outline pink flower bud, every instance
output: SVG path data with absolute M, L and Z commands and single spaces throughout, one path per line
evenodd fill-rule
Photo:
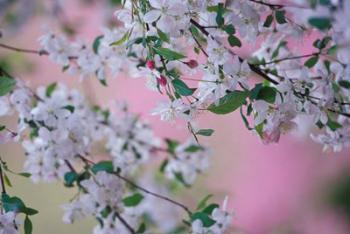
M 146 65 L 147 68 L 151 70 L 155 69 L 155 62 L 152 60 L 147 60 Z
M 161 75 L 160 76 L 158 79 L 159 84 L 164 87 L 165 85 L 166 87 L 167 81 L 167 80 L 165 76 Z
M 187 62 L 185 62 L 186 65 L 192 69 L 197 67 L 198 66 L 198 62 L 195 60 L 190 60 Z

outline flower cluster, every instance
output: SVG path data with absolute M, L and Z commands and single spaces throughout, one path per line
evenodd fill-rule
M 164 101 L 152 112 L 163 120 L 174 120 L 179 118 L 192 122 L 200 112 L 207 110 L 216 114 L 225 114 L 240 109 L 244 121 L 248 128 L 258 134 L 264 143 L 278 142 L 280 135 L 298 127 L 297 120 L 298 116 L 311 115 L 314 120 L 313 124 L 325 132 L 318 137 L 312 136 L 315 140 L 336 151 L 348 146 L 347 121 L 343 118 L 349 118 L 348 104 L 350 83 L 348 78 L 349 50 L 348 22 L 344 19 L 350 8 L 350 4 L 345 1 L 298 1 L 292 4 L 272 3 L 267 1 L 239 0 L 227 2 L 221 1 L 171 1 L 155 0 L 135 2 L 127 0 L 115 15 L 121 26 L 110 30 L 104 29 L 103 34 L 94 40 L 93 47 L 70 42 L 59 36 L 46 35 L 41 40 L 43 48 L 55 61 L 72 70 L 79 70 L 81 75 L 94 74 L 101 80 L 105 79 L 105 67 L 110 66 L 114 74 L 120 70 L 121 61 L 127 61 L 127 66 L 123 66 L 131 76 L 146 78 L 148 87 L 168 97 L 168 101 Z M 295 39 L 303 38 L 314 31 L 318 28 L 317 38 L 313 43 L 313 52 L 304 54 L 290 46 Z M 262 42 L 256 48 L 250 48 L 250 54 L 240 55 L 236 48 L 257 40 Z M 264 80 L 257 82 L 254 75 Z M 249 127 L 250 118 L 255 123 Z M 192 47 L 196 54 L 189 52 Z
M 2 81 L 7 82 L 8 88 L 2 99 L 5 105 L 1 106 L 1 110 L 4 115 L 13 115 L 15 109 L 18 114 L 18 122 L 17 133 L 3 126 L 0 133 L 9 136 L 6 140 L 20 140 L 25 150 L 26 157 L 23 176 L 29 177 L 35 182 L 43 181 L 50 182 L 61 178 L 67 187 L 77 187 L 79 192 L 72 202 L 63 206 L 65 212 L 63 220 L 69 223 L 88 216 L 94 216 L 99 223 L 94 230 L 95 234 L 110 233 L 128 233 L 132 230 L 144 229 L 145 225 L 142 221 L 142 217 L 146 214 L 151 217 L 154 228 L 170 231 L 177 228 L 178 221 L 165 225 L 160 225 L 164 222 L 162 213 L 167 213 L 167 209 L 153 209 L 159 198 L 164 199 L 164 195 L 158 195 L 133 183 L 128 177 L 140 174 L 141 165 L 151 161 L 153 155 L 162 152 L 167 156 L 167 164 L 164 168 L 164 175 L 170 179 L 176 180 L 187 186 L 193 183 L 197 175 L 209 166 L 208 154 L 209 149 L 192 140 L 182 144 L 174 140 L 166 139 L 167 149 L 162 148 L 162 143 L 160 139 L 156 138 L 150 126 L 137 115 L 129 112 L 126 104 L 118 102 L 113 112 L 98 106 L 90 106 L 82 95 L 76 90 L 71 90 L 59 83 L 55 83 L 40 87 L 34 92 L 21 81 L 9 77 Z M 105 148 L 110 154 L 110 161 L 102 161 L 94 163 L 90 154 L 95 143 L 104 143 Z M 37 213 L 30 208 L 26 208 L 20 200 L 3 196 L 2 203 L 13 202 L 17 205 L 23 207 L 22 213 L 29 215 Z M 166 208 L 172 203 L 176 205 L 181 204 L 167 198 Z M 84 163 L 83 171 L 76 170 L 75 166 Z M 145 193 L 135 193 L 133 187 L 140 189 Z M 179 205 L 184 209 L 189 213 L 187 206 Z M 170 215 L 178 217 L 180 213 L 176 212 Z M 156 188 L 164 194 L 169 192 Z M 0 166 L 7 170 L 6 164 Z M 14 222 L 14 231 L 18 229 Z M 29 228 L 27 223 L 24 228 Z

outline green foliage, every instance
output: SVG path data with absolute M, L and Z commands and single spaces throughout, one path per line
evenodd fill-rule
M 241 47 L 242 45 L 242 44 L 238 37 L 235 36 L 231 34 L 230 36 L 229 34 L 228 40 L 229 44 L 231 45 L 229 46 L 235 47 L 233 46 Z
M 313 18 L 309 18 L 308 23 L 309 21 L 309 24 L 315 27 L 320 30 L 326 30 L 330 28 L 331 26 L 331 19 L 330 19 L 326 17 L 311 17 Z
M 99 162 L 95 164 L 91 167 L 91 171 L 96 174 L 97 172 L 104 171 L 109 173 L 113 173 L 114 171 L 114 167 L 112 161 L 102 161 L 100 162 Z
M 258 84 L 251 90 L 251 94 L 250 97 L 255 100 L 263 100 L 269 103 L 272 103 L 272 105 L 275 101 L 277 92 L 276 88 L 267 86 L 263 86 L 262 84 Z
M 138 205 L 144 198 L 144 196 L 143 195 L 139 193 L 136 193 L 132 195 L 127 197 L 122 200 L 123 204 L 127 207 L 133 207 Z
M 171 139 L 165 139 L 165 141 L 167 145 L 167 151 L 171 154 L 175 154 L 175 150 L 176 148 L 179 144 L 179 142 L 175 140 Z
M 101 36 L 96 37 L 92 45 L 93 50 L 95 54 L 98 54 L 98 50 L 101 42 L 101 40 L 103 37 L 103 35 L 99 35 Z
M 31 221 L 28 216 L 26 216 L 24 222 L 24 233 L 27 234 L 32 234 L 33 228 L 32 222 Z
M 273 15 L 271 14 L 267 16 L 263 25 L 264 27 L 269 28 L 271 26 L 274 19 Z
M 341 80 L 337 83 L 342 87 L 348 89 L 350 89 L 350 82 L 346 80 Z
M 78 178 L 78 174 L 75 172 L 72 171 L 70 172 L 65 173 L 64 178 L 64 183 L 66 187 L 72 187 L 74 183 Z
M 26 206 L 20 198 L 16 197 L 10 197 L 8 194 L 4 193 L 3 193 L 1 197 L 2 206 L 6 213 L 7 212 L 12 211 L 18 213 L 22 213 L 28 215 L 34 215 L 38 213 L 38 211 L 34 209 L 27 207 Z
M 207 136 L 211 136 L 214 132 L 214 130 L 212 129 L 201 129 L 195 133 L 198 135 Z
M 220 99 L 218 105 L 214 104 L 216 103 L 211 104 L 208 108 L 208 110 L 216 114 L 226 114 L 230 113 L 234 111 L 244 104 L 246 103 L 246 99 L 250 94 L 250 92 L 244 91 L 234 91 L 230 93 L 229 93 Z
M 6 76 L 0 76 L 0 96 L 3 96 L 7 94 L 12 91 L 16 84 L 16 80 Z
M 186 83 L 179 79 L 175 79 L 171 81 L 174 88 L 176 92 L 182 96 L 191 96 L 194 92 L 196 89 L 189 88 Z
M 278 24 L 283 24 L 287 23 L 285 15 L 287 13 L 283 10 L 278 10 L 276 11 L 275 12 L 275 17 Z
M 51 96 L 55 90 L 57 86 L 57 83 L 55 82 L 47 86 L 46 91 L 46 93 L 45 93 L 47 97 L 51 97 Z
M 319 56 L 314 56 L 305 61 L 304 66 L 309 67 L 307 68 L 311 68 L 314 67 L 317 63 L 319 59 Z
M 153 48 L 155 52 L 156 53 L 161 56 L 168 60 L 172 61 L 173 60 L 179 60 L 185 58 L 186 58 L 186 56 L 180 53 L 167 48 L 157 48 L 155 47 Z

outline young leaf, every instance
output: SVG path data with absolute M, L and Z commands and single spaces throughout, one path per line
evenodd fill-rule
M 210 215 L 211 215 L 214 209 L 219 207 L 219 205 L 212 203 L 214 204 L 211 204 L 206 207 L 202 210 L 202 212 L 207 214 Z
M 146 231 L 146 227 L 145 223 L 141 223 L 141 224 L 137 230 L 136 232 L 137 234 L 141 234 L 145 232 Z
M 144 198 L 144 196 L 143 195 L 139 193 L 136 193 L 132 195 L 127 197 L 122 200 L 123 204 L 127 207 L 133 207 L 138 205 Z
M 249 95 L 250 93 L 246 91 L 234 91 L 219 99 L 218 105 L 214 104 L 216 103 L 211 104 L 208 108 L 208 110 L 216 114 L 227 114 L 233 112 L 245 103 L 246 103 L 246 99 Z
M 195 90 L 196 89 L 189 88 L 186 83 L 179 79 L 174 79 L 173 81 L 172 79 L 172 84 L 174 87 L 177 93 L 183 96 L 189 96 L 193 94 Z
M 275 101 L 276 96 L 277 92 L 275 88 L 267 86 L 262 86 L 262 84 L 257 84 L 251 91 L 251 95 L 249 96 L 253 99 L 258 100 L 263 100 L 270 103 L 274 103 Z
M 210 227 L 216 223 L 216 221 L 210 218 L 208 214 L 206 213 L 201 212 L 197 212 L 191 215 L 191 220 L 192 222 L 198 219 L 202 222 L 204 227 Z
M 314 67 L 317 63 L 319 59 L 319 56 L 315 56 L 310 58 L 304 63 L 304 66 L 309 67 L 307 68 L 311 68 Z
M 350 89 L 350 82 L 346 80 L 341 80 L 337 83 L 342 87 L 348 89 Z
M 4 179 L 7 186 L 12 187 L 11 181 L 10 180 L 7 175 L 7 174 L 4 173 Z
M 159 55 L 164 57 L 165 59 L 170 60 L 179 60 L 185 58 L 186 58 L 186 56 L 182 54 L 167 48 L 158 48 L 154 47 L 154 51 Z
M 265 21 L 263 25 L 264 27 L 269 28 L 271 25 L 273 21 L 273 19 L 274 19 L 272 14 L 271 14 L 267 16 Z
M 204 208 L 205 206 L 206 208 L 206 204 L 209 199 L 214 195 L 210 194 L 208 195 L 201 200 L 198 204 L 196 210 L 200 210 Z
M 287 23 L 285 16 L 285 13 L 287 13 L 283 10 L 279 10 L 274 12 L 276 13 L 275 14 L 276 20 L 278 24 L 283 24 Z
M 320 30 L 326 30 L 330 28 L 331 26 L 331 19 L 330 19 L 326 17 L 311 17 L 313 18 L 309 18 L 308 23 L 309 21 L 309 24 L 315 27 Z
M 169 139 L 165 139 L 165 141 L 167 145 L 167 151 L 172 154 L 176 153 L 175 152 L 176 147 L 179 145 L 179 142 L 175 140 Z
M 70 187 L 72 187 L 74 182 L 77 180 L 78 176 L 76 172 L 70 171 L 72 172 L 69 172 L 65 173 L 64 178 L 64 180 L 65 186 Z
M 165 33 L 159 29 L 157 29 L 157 32 L 159 37 L 162 41 L 167 42 L 169 43 L 170 41 L 169 36 Z
M 228 43 L 229 41 L 230 46 L 234 47 L 235 46 L 240 47 L 242 46 L 241 41 L 237 37 L 233 35 L 229 35 L 228 39 Z
M 55 82 L 53 83 L 48 86 L 47 85 L 46 92 L 47 93 L 45 93 L 47 97 L 51 97 L 52 94 L 55 90 L 57 86 L 57 83 Z
M 195 133 L 198 135 L 207 136 L 211 136 L 214 132 L 214 130 L 212 129 L 201 129 Z
M 110 46 L 117 46 L 122 44 L 128 40 L 130 35 L 130 32 L 128 31 L 122 36 L 124 37 L 122 37 L 118 40 L 110 44 Z
M 0 96 L 3 96 L 7 94 L 12 91 L 16 83 L 16 80 L 6 76 L 0 76 Z
M 24 222 L 24 233 L 27 234 L 32 234 L 33 226 L 31 221 L 28 216 L 26 216 Z
M 96 37 L 94 41 L 92 46 L 93 48 L 94 53 L 97 54 L 98 52 L 99 47 L 101 42 L 101 40 L 103 37 L 103 35 L 99 35 L 101 36 Z
M 105 171 L 109 173 L 113 173 L 114 169 L 112 161 L 102 161 L 93 165 L 91 169 L 94 174 L 95 172 L 95 174 L 100 171 Z

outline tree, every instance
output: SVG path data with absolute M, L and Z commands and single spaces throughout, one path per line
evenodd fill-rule
M 214 133 L 214 129 L 198 128 L 192 123 L 200 112 L 210 112 L 219 116 L 239 110 L 245 126 L 267 144 L 279 141 L 281 136 L 298 126 L 297 117 L 306 115 L 311 117 L 319 133 L 311 135 L 312 139 L 324 145 L 324 149 L 339 151 L 350 144 L 350 129 L 349 24 L 347 15 L 350 11 L 350 1 L 301 0 L 293 3 L 286 1 L 235 0 L 229 1 L 123 0 L 116 9 L 115 16 L 121 24 L 114 28 L 104 28 L 91 45 L 72 40 L 64 35 L 49 31 L 39 39 L 42 48 L 37 50 L 23 49 L 13 45 L 0 44 L 1 48 L 20 52 L 47 56 L 67 73 L 83 77 L 96 77 L 104 87 L 108 85 L 108 77 L 125 71 L 131 76 L 146 77 L 147 87 L 166 97 L 167 101 L 159 104 L 152 113 L 167 121 L 182 119 L 186 120 L 191 138 L 182 143 L 174 139 L 157 139 L 150 126 L 137 115 L 129 112 L 126 103 L 118 103 L 116 112 L 88 103 L 82 94 L 75 90 L 69 90 L 63 84 L 55 83 L 33 90 L 20 79 L 16 79 L 2 67 L 0 71 L 0 115 L 12 114 L 14 109 L 18 114 L 18 130 L 12 130 L 5 126 L 0 126 L 2 142 L 21 140 L 27 156 L 22 176 L 29 177 L 35 182 L 62 180 L 66 186 L 78 189 L 79 195 L 71 202 L 64 206 L 64 220 L 69 223 L 86 216 L 94 216 L 98 223 L 93 233 L 143 233 L 157 229 L 157 222 L 144 219 L 144 214 L 152 215 L 157 210 L 148 210 L 145 203 L 156 203 L 158 198 L 184 211 L 182 230 L 186 233 L 224 233 L 231 224 L 232 213 L 226 210 L 226 203 L 221 207 L 214 203 L 208 203 L 210 195 L 201 200 L 195 210 L 169 197 L 139 185 L 136 172 L 149 161 L 150 155 L 162 153 L 165 157 L 159 169 L 169 180 L 175 180 L 186 187 L 191 186 L 199 173 L 209 167 L 210 149 L 200 143 L 200 137 L 209 137 Z M 28 216 L 38 213 L 24 204 L 21 199 L 7 195 L 5 185 L 10 183 L 6 175 L 10 170 L 2 160 L 0 174 L 3 195 L 2 206 L 4 213 L 0 217 L 0 223 L 12 233 L 16 233 L 19 227 L 14 217 L 22 212 L 25 216 L 24 227 L 26 233 L 32 233 L 32 224 Z M 90 152 L 95 143 L 103 141 L 110 155 L 110 161 L 95 161 Z M 303 49 L 296 48 L 292 40 L 304 38 L 311 33 L 317 36 L 310 53 L 303 54 Z M 259 48 L 247 56 L 240 55 L 238 47 L 249 46 L 259 40 Z

